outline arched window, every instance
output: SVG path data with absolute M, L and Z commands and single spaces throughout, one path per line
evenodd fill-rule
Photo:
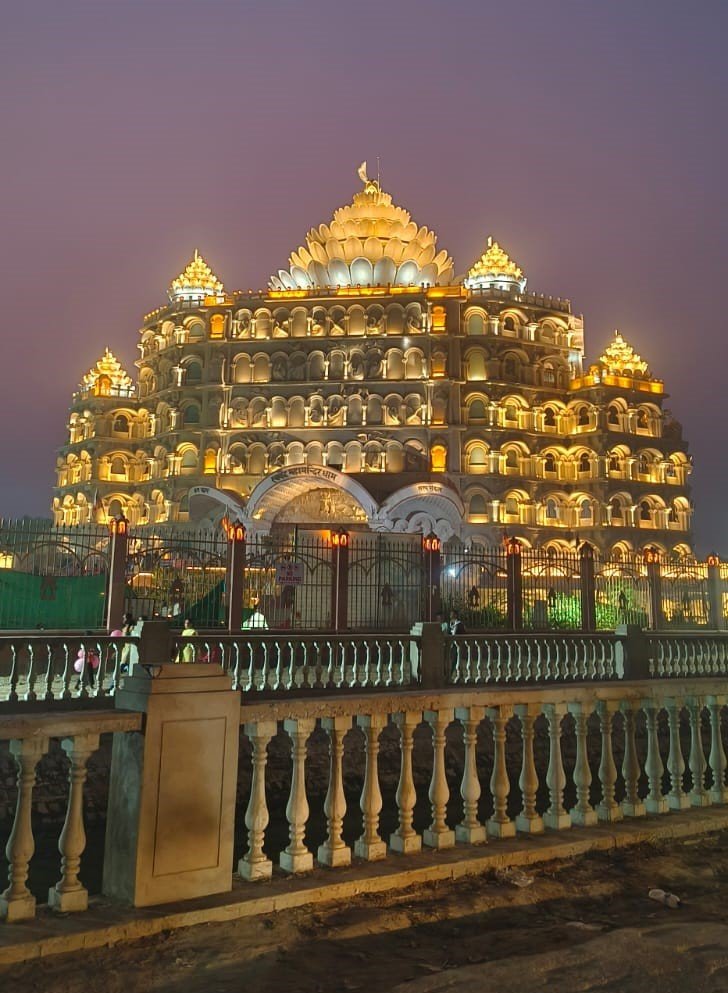
M 469 511 L 471 515 L 485 516 L 487 513 L 487 506 L 485 497 L 481 494 L 475 494 L 470 498 Z
M 484 401 L 480 399 L 476 399 L 470 402 L 468 409 L 468 423 L 477 423 L 485 420 L 486 416 L 486 411 Z
M 510 517 L 517 517 L 519 514 L 519 504 L 517 498 L 514 496 L 508 496 L 505 501 L 504 507 L 506 515 Z
M 549 453 L 545 456 L 544 463 L 544 471 L 548 473 L 557 473 L 557 462 L 556 458 L 553 453 Z
M 115 418 L 113 424 L 113 431 L 119 433 L 127 434 L 129 430 L 129 422 L 127 417 L 122 414 L 118 414 Z
M 591 502 L 587 499 L 582 501 L 580 508 L 580 519 L 583 521 L 587 520 L 591 520 L 592 516 L 592 506 Z
M 544 412 L 544 425 L 550 427 L 556 427 L 557 422 L 556 419 L 556 414 L 552 408 L 546 408 Z
M 186 449 L 183 454 L 180 465 L 181 469 L 194 470 L 197 468 L 197 453 L 192 449 Z
M 503 363 L 503 374 L 505 379 L 512 380 L 517 378 L 518 372 L 518 364 L 516 359 L 512 357 L 507 357 Z
M 192 404 L 184 409 L 184 424 L 197 424 L 200 420 L 200 409 L 196 404 Z
M 470 449 L 468 462 L 469 472 L 479 473 L 486 472 L 487 460 L 487 451 L 485 447 L 481 445 L 475 445 Z
M 200 363 L 193 360 L 186 365 L 186 383 L 199 383 L 202 379 L 202 367 Z
M 609 455 L 609 470 L 612 472 L 619 472 L 621 468 L 619 455 L 614 454 Z
M 443 445 L 434 445 L 431 450 L 431 468 L 433 472 L 445 472 L 447 465 L 447 448 Z
M 579 456 L 578 467 L 578 471 L 581 473 L 590 473 L 591 469 L 591 462 L 588 453 L 584 452 Z
M 611 510 L 611 517 L 612 521 L 620 521 L 623 519 L 623 515 L 622 506 L 619 500 L 614 499 L 610 502 Z
M 204 466 L 203 470 L 205 474 L 215 474 L 217 465 L 217 455 L 215 450 L 211 449 L 206 449 L 204 456 Z
M 476 312 L 469 315 L 467 321 L 467 335 L 483 335 L 485 332 L 485 322 L 482 314 Z
M 649 503 L 646 501 L 642 501 L 639 506 L 640 512 L 640 520 L 645 521 L 651 521 L 651 509 Z
M 517 448 L 509 448 L 505 454 L 505 464 L 507 469 L 519 469 L 519 454 Z
M 506 421 L 513 422 L 518 422 L 518 406 L 514 402 L 510 401 L 506 403 L 504 410 L 504 416 Z
M 542 380 L 544 385 L 555 385 L 556 379 L 554 367 L 548 363 L 543 366 L 543 373 Z
M 583 407 L 579 409 L 578 420 L 578 426 L 588 426 L 590 423 L 590 413 L 588 407 Z
M 112 459 L 110 465 L 110 472 L 112 476 L 125 476 L 126 472 L 126 466 L 123 458 L 117 456 Z
M 615 425 L 619 425 L 620 422 L 619 417 L 619 412 L 617 408 L 611 405 L 608 409 L 608 414 L 607 419 L 609 424 Z
M 213 314 L 210 319 L 210 338 L 215 339 L 223 338 L 224 332 L 225 318 L 223 314 Z
M 644 475 L 649 474 L 649 461 L 646 455 L 642 454 L 638 457 L 638 473 Z
M 638 415 L 637 422 L 639 427 L 643 429 L 647 428 L 649 425 L 649 418 L 647 412 L 642 409 L 638 411 Z
M 516 331 L 516 326 L 513 317 L 507 316 L 503 323 L 503 330 L 513 333 Z
M 559 515 L 558 510 L 558 505 L 555 499 L 550 498 L 546 501 L 545 510 L 545 515 L 548 520 L 557 520 Z

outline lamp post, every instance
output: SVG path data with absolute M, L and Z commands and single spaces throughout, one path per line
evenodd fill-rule
M 227 592 L 227 627 L 230 632 L 239 631 L 242 626 L 242 613 L 245 577 L 246 537 L 246 530 L 242 523 L 230 521 L 223 517 L 222 525 L 228 537 L 227 576 L 226 588 Z
M 439 538 L 431 533 L 422 539 L 422 545 L 424 556 L 424 571 L 426 587 L 425 604 L 425 621 L 433 621 L 441 608 L 441 543 Z
M 333 554 L 333 574 L 331 614 L 334 631 L 344 631 L 348 625 L 348 585 L 349 563 L 349 547 L 350 537 L 348 532 L 342 529 L 332 530 L 330 537 Z
M 110 536 L 109 561 L 109 569 L 106 602 L 106 622 L 107 630 L 112 631 L 122 627 L 125 605 L 126 583 L 126 567 L 128 548 L 128 521 L 123 515 L 118 517 L 109 519 L 108 524 Z

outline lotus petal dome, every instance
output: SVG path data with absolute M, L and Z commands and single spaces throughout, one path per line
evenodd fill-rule
M 437 236 L 426 227 L 418 227 L 406 210 L 393 204 L 391 195 L 383 191 L 378 181 L 368 179 L 364 163 L 358 172 L 365 188 L 354 195 L 352 203 L 337 210 L 329 224 L 322 224 L 308 232 L 305 244 L 290 254 L 288 271 L 281 270 L 270 278 L 270 286 L 276 290 L 321 288 L 329 286 L 345 286 L 445 284 L 453 280 L 453 260 L 445 250 L 437 251 Z

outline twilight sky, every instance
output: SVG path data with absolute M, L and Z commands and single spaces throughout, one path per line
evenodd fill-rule
M 71 393 L 108 344 L 132 371 L 140 317 L 164 301 L 166 287 L 198 246 L 229 289 L 263 286 L 313 224 L 323 222 L 360 187 L 355 172 L 360 160 L 381 158 L 383 186 L 450 250 L 460 273 L 480 254 L 488 233 L 496 236 L 529 276 L 529 289 L 569 297 L 586 319 L 587 360 L 595 358 L 617 326 L 667 382 L 669 408 L 682 423 L 697 465 L 692 479 L 698 547 L 728 552 L 725 396 L 728 391 L 726 325 L 720 301 L 728 271 L 728 133 L 726 126 L 728 3 L 723 0 L 508 0 L 359 0 L 259 0 L 20 0 L 4 5 L 0 33 L 0 269 L 11 283 L 3 295 L 0 463 L 0 516 L 48 515 L 56 448 L 63 443 Z

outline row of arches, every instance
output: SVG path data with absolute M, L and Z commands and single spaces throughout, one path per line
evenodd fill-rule
M 632 454 L 627 446 L 617 446 L 603 455 L 583 446 L 568 448 L 551 446 L 532 453 L 524 441 L 511 441 L 501 444 L 500 449 L 494 449 L 480 439 L 465 442 L 463 463 L 464 471 L 471 474 L 491 474 L 512 475 L 530 478 L 570 481 L 586 479 L 620 479 L 651 483 L 684 486 L 691 468 L 690 461 L 685 453 L 677 452 L 666 455 L 655 449 L 643 449 Z
M 467 308 L 463 316 L 464 331 L 467 336 L 479 336 L 490 335 L 517 339 L 569 349 L 575 344 L 573 331 L 566 322 L 550 316 L 535 322 L 526 312 L 516 308 L 510 308 L 490 314 L 484 307 L 476 306 Z
M 632 407 L 622 398 L 616 398 L 603 408 L 584 400 L 575 400 L 567 403 L 554 398 L 531 407 L 526 397 L 520 394 L 508 394 L 496 400 L 482 392 L 469 393 L 465 401 L 463 415 L 466 423 L 488 427 L 500 427 L 563 435 L 586 433 L 606 428 L 611 431 L 654 437 L 663 436 L 664 414 L 657 404 L 646 402 Z
M 686 531 L 690 530 L 691 508 L 687 498 L 680 496 L 669 502 L 654 493 L 636 500 L 628 493 L 616 493 L 605 503 L 599 501 L 589 494 L 582 492 L 568 494 L 562 491 L 548 492 L 536 500 L 522 489 L 514 489 L 494 498 L 487 489 L 470 486 L 464 496 L 469 520 L 473 523 L 483 523 L 580 529 L 605 526 Z

